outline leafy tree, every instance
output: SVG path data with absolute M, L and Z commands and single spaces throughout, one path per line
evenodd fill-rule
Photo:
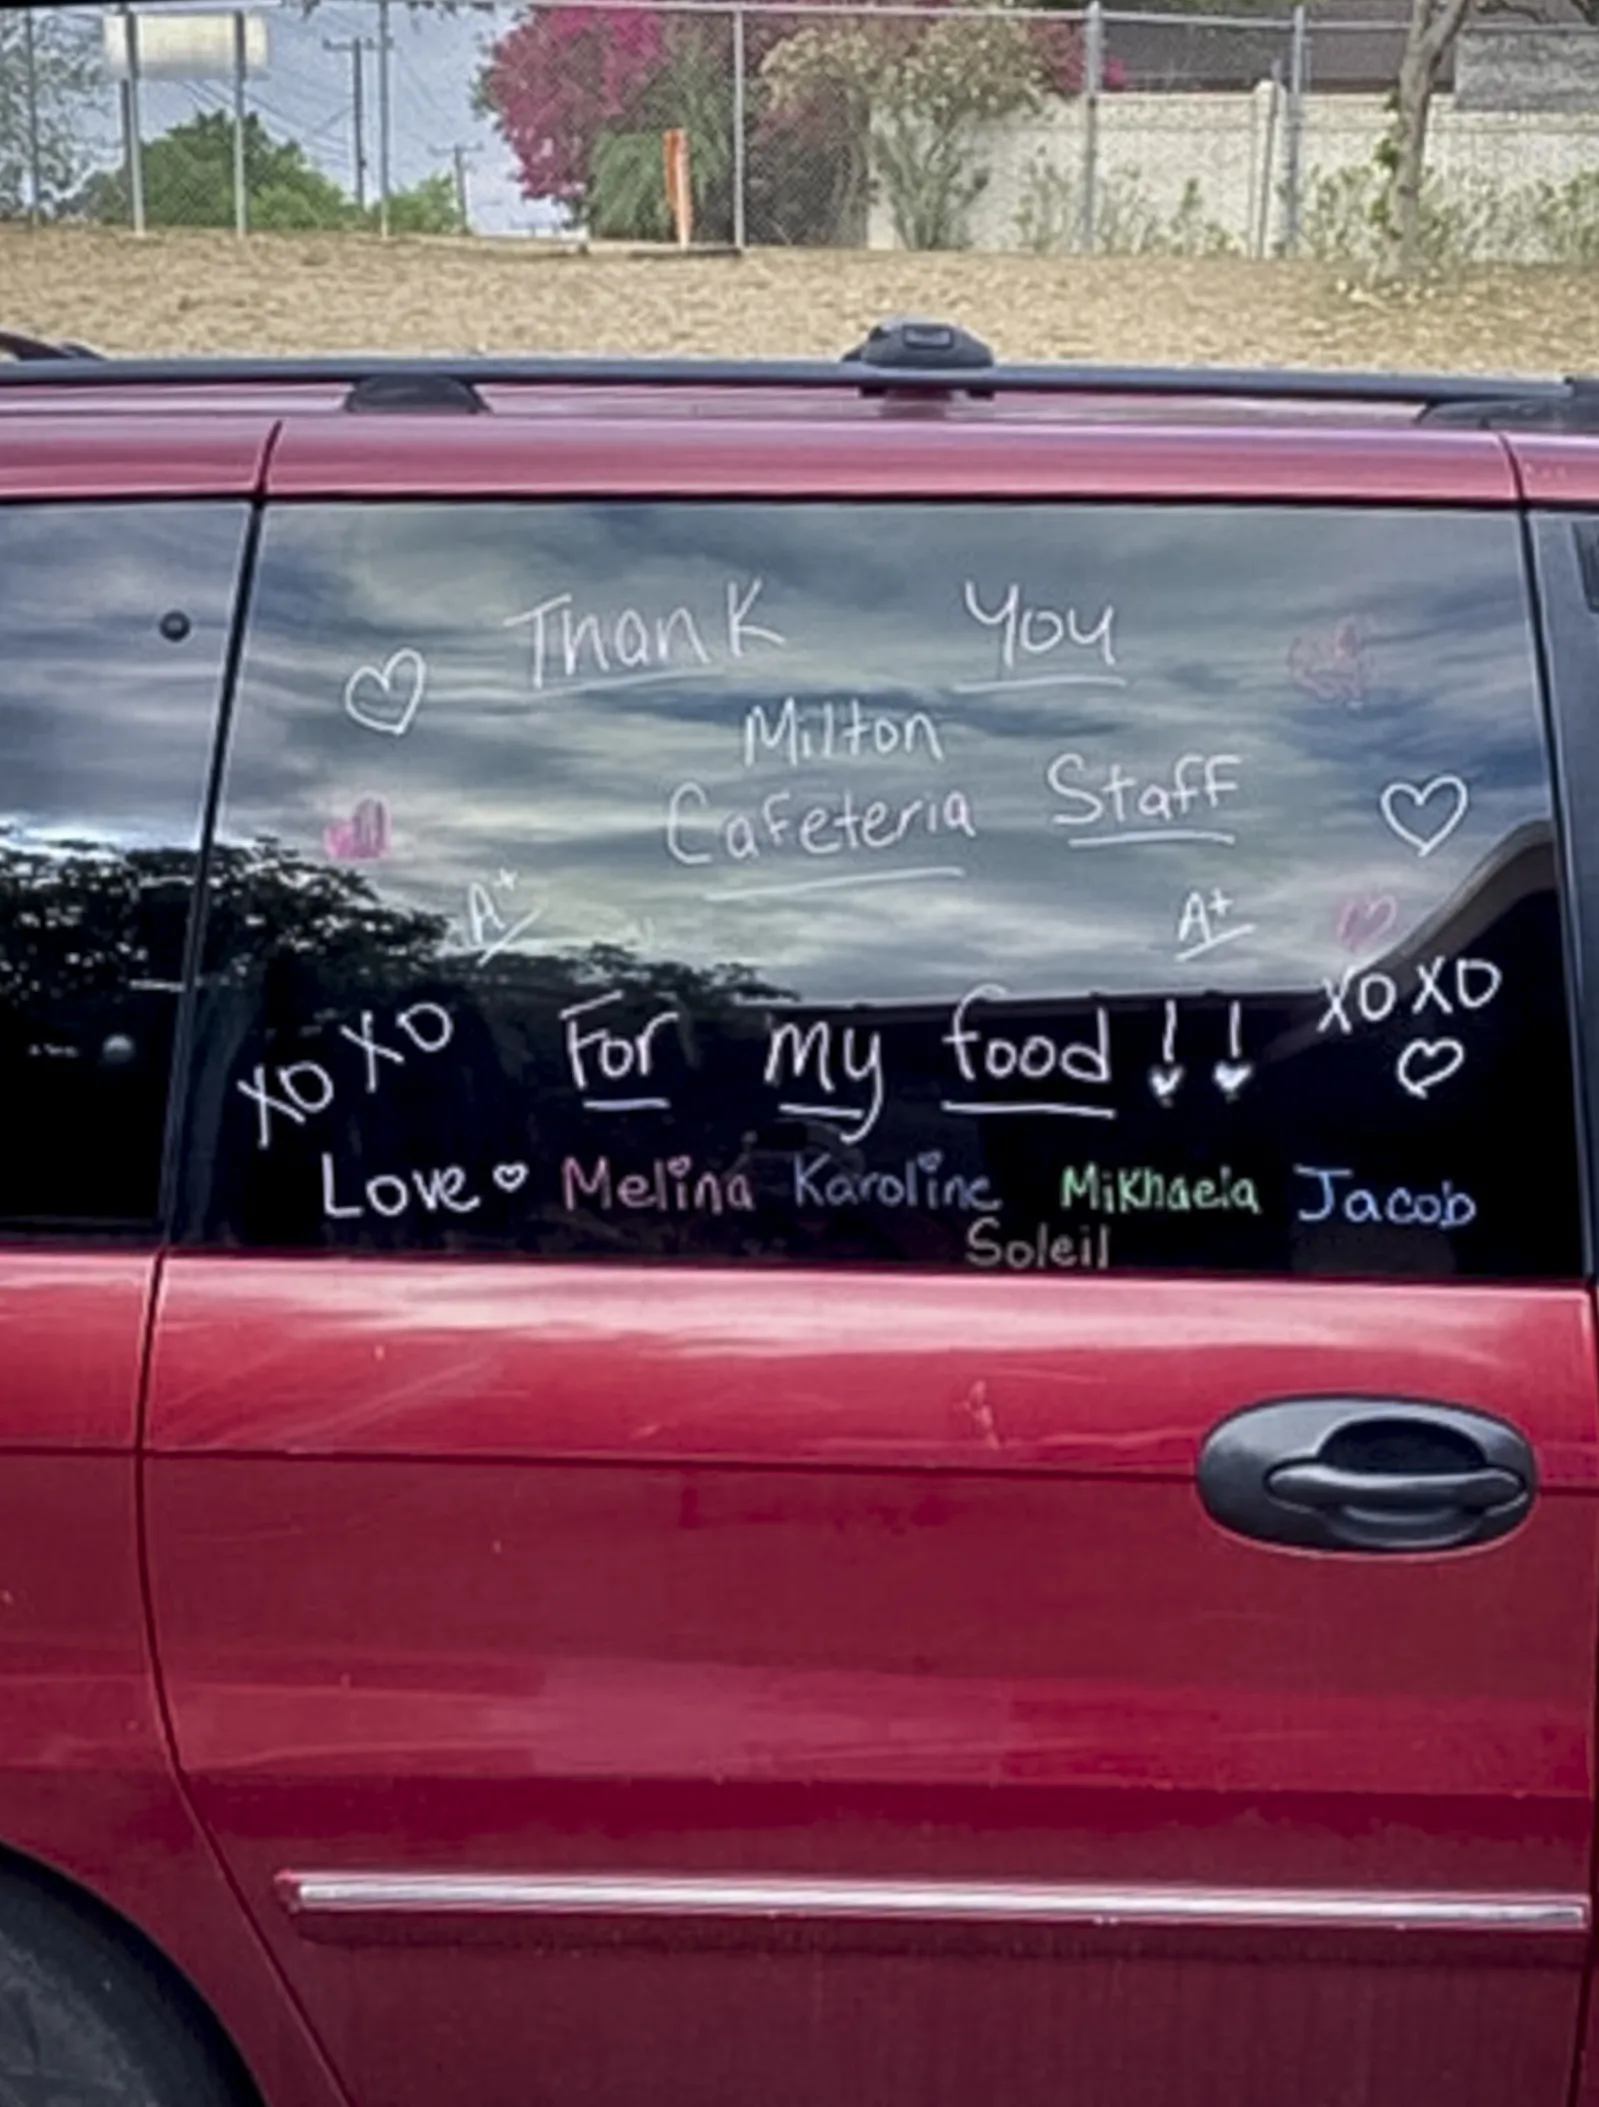
M 234 221 L 234 126 L 231 114 L 206 113 L 175 127 L 144 146 L 142 159 L 146 217 L 151 226 L 233 227 Z M 244 163 L 249 226 L 260 231 L 376 230 L 380 220 L 375 204 L 363 212 L 339 185 L 314 166 L 296 143 L 276 141 L 252 113 L 244 123 Z M 390 228 L 400 234 L 444 234 L 463 231 L 458 201 L 451 177 L 440 172 L 390 196 Z M 131 215 L 126 170 L 118 169 L 91 177 L 76 205 L 80 213 L 92 219 L 125 224 Z
M 1394 123 L 1375 154 L 1384 184 L 1373 215 L 1401 272 L 1409 272 L 1421 258 L 1424 245 L 1424 199 L 1426 143 L 1432 102 L 1461 37 L 1475 13 L 1513 15 L 1531 23 L 1550 19 L 1542 0 L 1412 0 L 1399 77 L 1390 105 Z M 1575 12 L 1588 27 L 1599 27 L 1599 0 L 1571 0 Z
M 1052 72 L 1031 23 L 997 14 L 985 20 L 945 19 L 927 24 L 900 17 L 806 28 L 785 39 L 767 57 L 762 76 L 778 110 L 829 89 L 842 97 L 856 189 L 863 193 L 871 164 L 885 192 L 897 237 L 909 249 L 958 247 L 966 238 L 966 216 L 989 179 L 977 153 L 979 126 L 1038 106 Z
M 480 108 L 493 115 L 518 161 L 523 193 L 527 198 L 553 198 L 581 208 L 590 182 L 595 147 L 608 133 L 633 129 L 631 114 L 641 93 L 660 72 L 667 48 L 663 18 L 651 12 L 627 10 L 614 13 L 556 6 L 527 13 L 494 45 L 476 97 Z
M 97 20 L 37 12 L 32 17 L 33 74 L 42 212 L 56 213 L 84 179 L 87 161 L 82 123 L 102 84 L 96 38 Z M 19 217 L 34 204 L 31 194 L 28 58 L 29 22 L 20 11 L 0 11 L 0 217 Z
M 232 227 L 234 220 L 234 128 L 231 116 L 208 112 L 177 126 L 144 146 L 142 157 L 146 219 L 151 226 Z M 311 164 L 297 143 L 274 141 L 254 114 L 245 118 L 243 154 L 250 226 L 264 230 L 333 229 L 350 224 L 353 208 L 344 192 Z M 85 187 L 78 208 L 89 218 L 125 224 L 131 213 L 125 168 L 96 175 Z
M 1018 19 L 998 12 L 984 20 L 853 15 L 836 23 L 811 18 L 807 27 L 773 42 L 761 67 L 764 113 L 756 168 L 781 153 L 783 126 L 819 149 L 803 167 L 802 194 L 828 200 L 819 238 L 863 241 L 873 178 L 887 199 L 899 239 L 910 248 L 946 248 L 964 241 L 967 212 L 987 185 L 988 172 L 979 159 L 979 126 L 1037 108 L 1044 95 L 1071 96 L 1082 92 L 1087 64 L 1081 20 Z M 1111 91 L 1125 86 L 1125 69 L 1107 58 L 1102 85 Z
M 455 183 L 448 173 L 440 172 L 424 178 L 410 189 L 392 192 L 389 199 L 389 225 L 392 233 L 402 235 L 445 235 L 466 232 Z M 380 223 L 379 207 L 375 203 L 367 208 L 363 225 L 376 232 Z

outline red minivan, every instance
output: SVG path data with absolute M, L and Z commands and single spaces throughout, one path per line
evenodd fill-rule
M 1591 2107 L 1599 1447 L 1593 1126 L 1599 1037 L 1599 437 L 1582 385 L 1003 367 L 953 328 L 893 324 L 838 366 L 21 360 L 0 374 L 0 2104 L 55 2107 Z

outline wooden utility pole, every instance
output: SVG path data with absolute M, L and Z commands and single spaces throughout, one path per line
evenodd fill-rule
M 477 158 L 481 148 L 462 142 L 454 142 L 447 145 L 431 145 L 430 152 L 449 157 L 452 167 L 457 211 L 461 232 L 472 232 L 468 183 L 468 164 Z
M 366 162 L 365 139 L 363 53 L 375 48 L 373 40 L 354 36 L 347 39 L 323 39 L 323 49 L 333 53 L 349 53 L 352 66 L 352 96 L 354 191 L 358 210 L 365 210 L 365 178 Z

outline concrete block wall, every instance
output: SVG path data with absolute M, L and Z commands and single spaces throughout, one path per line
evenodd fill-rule
M 1273 250 L 1282 233 L 1287 97 L 1264 81 L 1250 93 L 1114 93 L 1100 99 L 1097 158 L 1101 225 L 1109 247 L 1139 219 L 1170 223 L 1182 209 L 1191 184 L 1197 186 L 1197 219 L 1246 253 Z M 1433 106 L 1428 165 L 1444 188 L 1488 183 L 1508 193 L 1599 171 L 1599 114 L 1459 111 L 1447 95 Z M 1069 230 L 1083 164 L 1084 111 L 1081 99 L 1053 99 L 1039 115 L 984 127 L 976 134 L 974 161 L 988 170 L 987 184 L 968 216 L 971 247 L 993 251 L 1021 248 L 1023 204 L 1048 192 Z M 1310 95 L 1304 103 L 1302 162 L 1306 197 L 1318 177 L 1367 168 L 1391 119 L 1381 95 Z M 896 247 L 890 210 L 879 194 L 871 209 L 869 239 L 873 247 Z

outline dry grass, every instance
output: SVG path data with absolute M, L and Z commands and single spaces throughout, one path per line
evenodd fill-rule
M 221 234 L 164 234 L 143 240 L 101 230 L 0 227 L 0 322 L 124 352 L 515 351 L 837 355 L 875 319 L 898 311 L 945 314 L 980 332 L 1008 357 L 1336 365 L 1535 373 L 1599 369 L 1599 308 L 1592 279 L 1578 272 L 1528 268 L 1481 269 L 1413 289 L 1375 290 L 1320 265 L 1150 259 L 1051 260 L 1014 256 L 763 251 L 741 258 L 627 252 L 569 253 L 528 242 L 454 240 L 378 242 L 361 237 L 258 237 L 242 245 Z

